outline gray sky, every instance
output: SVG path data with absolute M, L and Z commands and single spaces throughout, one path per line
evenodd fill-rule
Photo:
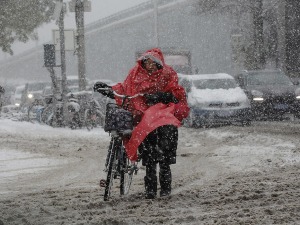
M 85 24 L 88 24 L 108 16 L 117 12 L 134 6 L 149 0 L 90 0 L 92 5 L 92 12 L 85 12 Z M 39 37 L 39 41 L 31 41 L 27 43 L 15 43 L 13 46 L 14 56 L 37 45 L 41 45 L 47 42 L 52 41 L 52 29 L 58 29 L 58 26 L 53 21 L 52 23 L 44 25 L 37 29 Z M 67 12 L 65 19 L 65 29 L 75 29 L 75 13 Z M 6 54 L 2 53 L 2 56 L 0 53 L 0 60 L 6 57 L 10 57 Z M 67 4 L 71 0 L 64 0 Z

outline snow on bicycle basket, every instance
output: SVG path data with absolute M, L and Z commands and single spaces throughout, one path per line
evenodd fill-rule
M 104 131 L 107 132 L 116 131 L 124 133 L 128 133 L 132 131 L 133 129 L 133 117 L 132 113 L 124 109 L 113 103 L 108 103 L 107 106 L 106 111 L 105 122 Z

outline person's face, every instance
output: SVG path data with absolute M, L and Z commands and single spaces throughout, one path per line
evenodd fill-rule
M 149 58 L 150 59 L 148 59 L 144 62 L 144 66 L 148 73 L 150 73 L 150 74 L 157 71 L 158 70 L 157 66 L 155 62 Z

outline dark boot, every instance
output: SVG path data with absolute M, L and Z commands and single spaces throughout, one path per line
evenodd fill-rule
M 156 198 L 157 192 L 157 177 L 155 176 L 151 177 L 151 178 L 146 176 L 144 177 L 145 185 L 145 198 L 148 199 L 152 199 Z
M 170 165 L 166 164 L 160 164 L 160 168 L 159 177 L 160 185 L 161 189 L 160 194 L 161 197 L 168 196 L 171 194 L 171 189 L 172 177 L 171 172 Z

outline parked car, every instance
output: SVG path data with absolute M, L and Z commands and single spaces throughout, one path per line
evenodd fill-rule
M 219 124 L 237 122 L 243 125 L 251 125 L 251 108 L 250 103 L 246 95 L 236 82 L 233 76 L 225 73 L 219 73 L 217 74 L 183 75 L 179 73 L 179 82 L 185 89 L 187 93 L 188 101 L 191 110 L 189 116 L 184 122 L 188 127 L 199 126 L 210 126 L 214 124 Z
M 254 117 L 258 119 L 261 118 L 281 118 L 287 113 L 293 114 L 298 118 L 300 114 L 300 86 L 294 84 L 291 80 L 283 71 L 277 70 L 257 70 L 255 71 L 244 71 L 236 76 L 237 81 L 244 90 L 250 100 L 253 113 Z
M 15 91 L 13 101 L 15 105 L 20 107 L 22 108 L 27 107 L 32 103 L 35 101 L 37 101 L 41 103 L 42 105 L 43 97 L 43 90 L 48 84 L 49 86 L 49 82 L 31 82 L 23 85 L 17 86 Z
M 48 82 L 32 82 L 27 84 L 27 97 L 29 102 L 33 102 L 35 100 L 40 100 L 42 99 L 43 91 L 45 87 L 50 85 L 50 83 Z
M 22 97 L 23 93 L 25 89 L 25 85 L 19 85 L 21 86 L 17 86 L 14 93 L 13 100 L 13 104 L 19 107 L 21 105 Z

